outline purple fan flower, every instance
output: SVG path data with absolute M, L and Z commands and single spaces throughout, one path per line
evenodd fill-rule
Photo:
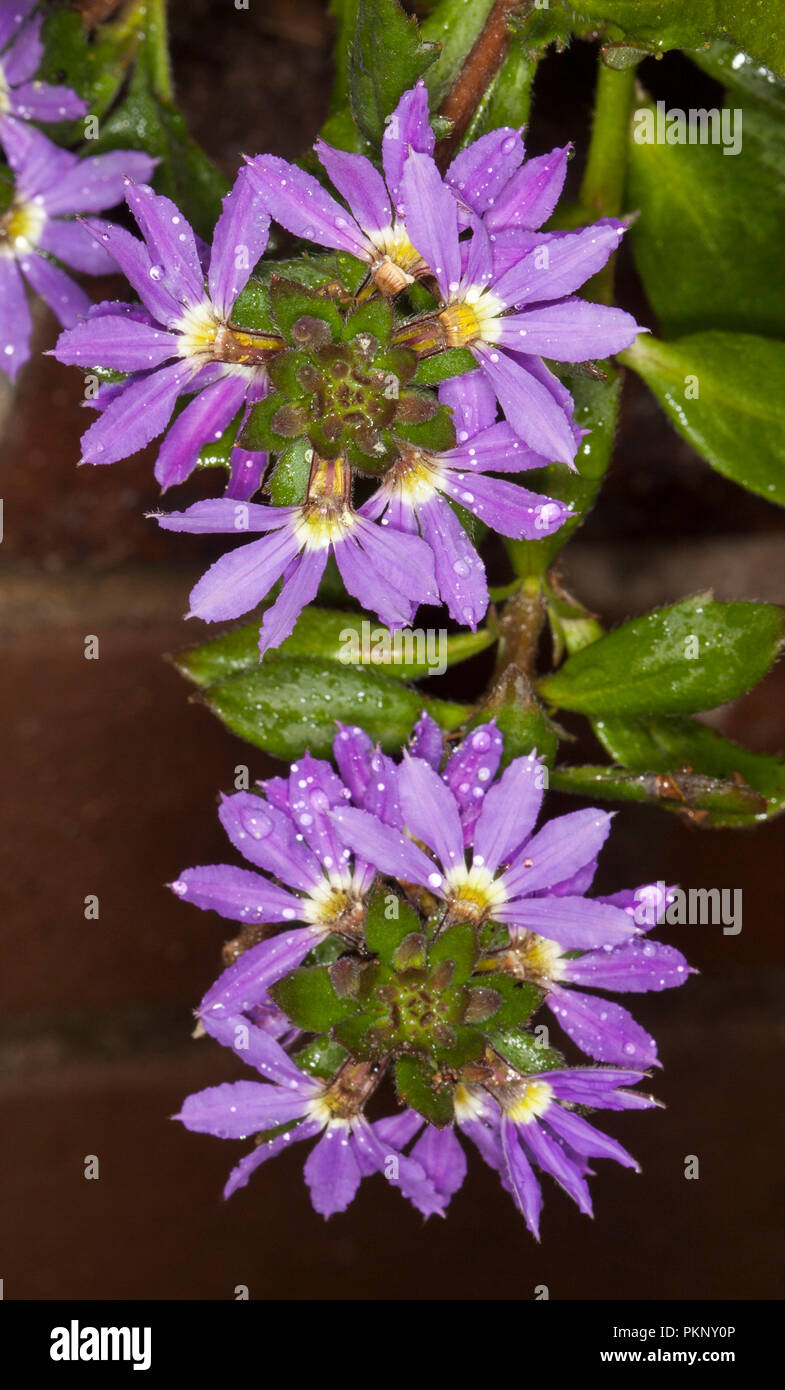
M 155 517 L 164 529 L 203 533 L 265 532 L 269 534 L 220 557 L 201 578 L 191 593 L 191 614 L 210 622 L 237 617 L 258 605 L 282 575 L 284 583 L 279 595 L 265 613 L 260 631 L 259 654 L 279 646 L 291 633 L 303 608 L 314 599 L 330 553 L 334 556 L 346 588 L 391 628 L 408 624 L 418 604 L 437 601 L 433 556 L 427 544 L 417 536 L 388 532 L 353 510 L 346 494 L 347 473 L 341 459 L 320 464 L 319 478 L 312 478 L 309 500 L 301 506 L 275 507 L 220 499 L 195 503 L 184 512 Z
M 228 1017 L 214 1023 L 213 1034 L 258 1070 L 269 1084 L 245 1081 L 222 1084 L 189 1096 L 177 1117 L 189 1130 L 213 1134 L 222 1138 L 241 1138 L 286 1127 L 284 1131 L 260 1143 L 233 1169 L 224 1189 L 225 1198 L 247 1183 L 255 1169 L 292 1143 L 321 1136 L 306 1160 L 305 1175 L 314 1209 L 326 1218 L 347 1208 L 354 1198 L 363 1177 L 382 1172 L 424 1216 L 443 1213 L 445 1201 L 418 1162 L 384 1143 L 361 1109 L 378 1079 L 370 1064 L 349 1064 L 328 1083 L 301 1071 L 273 1038 L 243 1018 Z
M 433 273 L 443 300 L 439 316 L 446 347 L 466 346 L 477 360 L 515 432 L 537 454 L 572 465 L 577 448 L 570 396 L 540 361 L 543 356 L 566 363 L 607 356 L 628 346 L 641 329 L 627 312 L 575 298 L 573 292 L 604 265 L 626 228 L 623 222 L 611 220 L 560 236 L 519 256 L 511 266 L 500 273 L 495 269 L 489 235 L 481 220 L 475 218 L 469 242 L 459 241 L 459 209 L 453 191 L 444 183 L 431 156 L 412 151 L 407 159 L 401 182 L 409 236 Z
M 121 200 L 125 175 L 149 178 L 156 161 L 140 152 L 121 151 L 81 159 L 59 148 L 33 128 L 7 116 L 2 131 L 7 157 L 16 179 L 10 207 L 0 216 L 0 368 L 14 378 L 29 357 L 32 323 L 23 281 L 42 297 L 65 328 L 73 324 L 90 309 L 91 300 L 55 262 L 60 261 L 76 271 L 95 275 L 115 272 L 115 261 L 72 215 L 110 208 Z M 96 221 L 108 237 L 112 225 Z
M 498 1173 L 504 1188 L 513 1196 L 532 1234 L 538 1239 L 542 1196 L 534 1167 L 552 1175 L 585 1214 L 593 1214 L 586 1176 L 592 1174 L 586 1159 L 604 1157 L 639 1171 L 637 1163 L 617 1141 L 610 1138 L 568 1107 L 607 1108 L 615 1110 L 649 1108 L 658 1104 L 651 1095 L 620 1089 L 641 1081 L 643 1073 L 606 1067 L 546 1071 L 484 1086 L 460 1083 L 454 1092 L 455 1124 L 476 1147 L 487 1164 Z M 416 1135 L 420 1135 L 410 1154 L 420 1165 L 446 1203 L 460 1189 L 466 1174 L 466 1159 L 452 1125 L 439 1130 L 425 1122 L 419 1113 L 407 1108 L 398 1115 L 376 1122 L 380 1139 L 403 1149 Z
M 404 94 L 389 120 L 382 142 L 383 177 L 366 157 L 335 149 L 319 139 L 314 148 L 334 187 L 346 201 L 350 212 L 326 191 L 316 178 L 277 156 L 263 155 L 250 160 L 248 166 L 263 202 L 272 217 L 294 235 L 349 254 L 367 263 L 380 290 L 394 295 L 427 269 L 411 244 L 406 227 L 406 201 L 401 182 L 405 161 L 410 149 L 431 155 L 435 140 L 429 121 L 427 93 L 422 82 Z
M 203 866 L 186 870 L 170 888 L 184 900 L 244 924 L 306 923 L 267 939 L 246 951 L 223 974 L 201 1002 L 199 1014 L 209 1032 L 214 1018 L 244 1013 L 264 1003 L 268 987 L 298 965 L 319 942 L 332 933 L 356 941 L 364 918 L 363 903 L 375 875 L 374 865 L 352 855 L 339 840 L 329 816 L 331 808 L 353 801 L 385 815 L 397 815 L 395 769 L 390 759 L 375 749 L 362 729 L 340 727 L 334 743 L 334 754 L 342 776 L 338 776 L 329 764 L 308 755 L 291 767 L 288 779 L 275 778 L 261 784 L 264 796 L 243 791 L 224 798 L 218 815 L 232 844 L 260 873 L 226 864 Z
M 109 464 L 137 452 L 166 429 L 179 395 L 191 392 L 191 399 L 173 423 L 158 454 L 154 475 L 164 489 L 184 480 L 194 468 L 201 447 L 221 434 L 241 408 L 247 410 L 268 393 L 267 367 L 255 362 L 246 339 L 227 328 L 235 302 L 267 244 L 270 221 L 252 190 L 244 169 L 223 201 L 223 210 L 216 226 L 205 277 L 195 233 L 175 204 L 143 184 L 126 187 L 125 198 L 144 236 L 143 242 L 118 227 L 87 223 L 99 245 L 105 246 L 141 299 L 143 308 L 120 302 L 98 305 L 86 320 L 59 338 L 54 355 L 62 362 L 88 368 L 98 366 L 130 374 L 127 381 L 103 394 L 100 417 L 82 437 L 83 461 Z M 266 464 L 266 455 L 234 448 L 228 496 L 242 500 L 256 491 Z
M 533 833 L 543 794 L 542 763 L 533 755 L 515 759 L 497 781 L 490 785 L 499 760 L 502 740 L 498 730 L 484 727 L 472 732 L 451 758 L 443 777 L 425 760 L 406 754 L 396 776 L 400 817 L 390 825 L 366 809 L 339 805 L 330 814 L 345 843 L 380 872 L 424 888 L 445 905 L 446 921 L 483 923 L 489 919 L 506 925 L 513 943 L 525 933 L 535 933 L 570 951 L 616 946 L 636 935 L 639 929 L 629 915 L 613 903 L 584 897 L 581 890 L 564 892 L 563 885 L 594 861 L 610 830 L 611 815 L 597 809 L 581 810 L 553 819 Z
M 32 80 L 40 65 L 43 54 L 43 45 L 40 37 L 43 15 L 30 16 L 38 0 L 0 0 L 0 140 L 4 140 L 6 132 L 5 122 L 8 116 L 45 123 L 75 119 L 87 112 L 87 103 L 69 88 Z
M 439 455 L 401 442 L 399 459 L 387 473 L 377 491 L 359 510 L 372 519 L 383 518 L 396 532 L 421 533 L 433 551 L 439 593 L 454 620 L 475 627 L 487 610 L 489 597 L 484 565 L 449 502 L 457 502 L 496 531 L 515 538 L 540 539 L 558 529 L 571 514 L 566 504 L 531 492 L 514 483 L 487 476 L 488 471 L 513 472 L 544 466 L 550 461 L 525 446 L 507 422 L 496 422 L 496 398 L 481 371 L 442 383 L 439 393 L 441 401 L 451 407 L 459 441 L 456 447 Z

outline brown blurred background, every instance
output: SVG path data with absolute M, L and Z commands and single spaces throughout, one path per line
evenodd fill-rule
M 168 1119 L 189 1091 L 245 1074 L 236 1059 L 208 1041 L 191 1041 L 191 1009 L 214 977 L 229 924 L 179 904 L 161 887 L 185 866 L 224 859 L 227 850 L 215 815 L 217 791 L 230 786 L 238 763 L 262 776 L 263 760 L 188 700 L 188 690 L 160 654 L 194 640 L 196 624 L 182 625 L 188 589 L 214 548 L 212 540 L 162 534 L 143 514 L 157 503 L 150 454 L 108 469 L 75 469 L 84 422 L 79 374 L 40 356 L 22 376 L 15 405 L 1 385 L 4 521 L 1 632 L 4 650 L 6 966 L 1 983 L 2 1205 L 0 1264 L 6 1298 L 231 1298 L 242 1283 L 254 1298 L 533 1298 L 536 1285 L 548 1284 L 552 1298 L 773 1298 L 783 1293 L 776 1255 L 783 1186 L 781 871 L 785 838 L 781 822 L 745 834 L 692 830 L 664 812 L 628 808 L 618 816 L 596 888 L 607 891 L 657 878 L 691 887 L 743 888 L 743 931 L 726 937 L 720 927 L 673 928 L 670 937 L 702 972 L 681 991 L 631 999 L 636 1016 L 658 1036 L 664 1067 L 654 1083 L 668 1110 L 612 1117 L 607 1125 L 643 1162 L 641 1177 L 600 1162 L 593 1186 L 596 1220 L 590 1223 L 547 1181 L 543 1245 L 535 1246 L 495 1179 L 477 1158 L 446 1222 L 422 1220 L 379 1179 L 365 1185 L 349 1213 L 326 1224 L 312 1212 L 301 1176 L 304 1147 L 269 1165 L 227 1205 L 219 1198 L 222 1181 L 244 1146 L 187 1133 Z M 782 515 L 714 474 L 670 430 L 650 396 L 630 380 L 612 473 L 598 508 L 565 559 L 572 590 L 611 623 L 712 583 L 718 597 L 785 599 Z M 331 26 L 318 0 L 271 0 L 246 10 L 191 0 L 173 16 L 175 69 L 193 133 L 230 176 L 242 153 L 267 149 L 294 158 L 312 138 L 327 108 Z M 584 128 L 591 101 L 593 53 L 586 45 L 544 64 L 529 147 L 535 154 Z M 781 667 L 737 707 L 712 714 L 714 726 L 761 751 L 785 752 L 785 668 Z M 656 96 L 693 89 L 698 106 L 717 98 L 713 86 L 676 55 L 658 66 Z M 39 315 L 39 348 L 53 342 L 54 322 Z M 642 312 L 629 265 L 622 280 L 631 305 Z M 100 898 L 100 920 L 84 920 L 87 894 Z M 686 1156 L 700 1159 L 700 1180 L 684 1180 Z M 100 660 L 85 661 L 84 640 L 100 638 Z M 100 1159 L 100 1179 L 84 1179 L 87 1155 Z

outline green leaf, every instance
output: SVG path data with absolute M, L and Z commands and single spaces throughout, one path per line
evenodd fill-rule
M 747 334 L 708 332 L 665 343 L 641 335 L 620 360 L 635 370 L 646 381 L 680 434 L 720 473 L 765 498 L 785 506 L 785 398 L 782 387 L 785 376 L 785 343 Z
M 354 118 L 360 130 L 376 147 L 380 147 L 386 123 L 404 92 L 412 87 L 438 56 L 438 45 L 430 43 L 423 43 L 416 20 L 405 15 L 397 0 L 359 0 L 355 30 L 349 54 L 348 67 L 350 101 Z
M 90 114 L 100 118 L 108 109 L 119 90 L 135 52 L 142 15 L 131 15 L 128 21 L 101 25 L 90 35 L 80 15 L 72 9 L 58 8 L 46 14 L 42 31 L 44 53 L 38 76 L 45 82 L 69 87 L 87 101 Z M 85 137 L 85 120 L 84 116 L 74 121 L 46 123 L 46 136 L 59 144 L 72 145 Z
M 717 41 L 691 53 L 690 58 L 699 67 L 727 87 L 745 97 L 785 111 L 785 82 L 747 54 L 739 52 L 738 45 Z
M 489 1040 L 496 1051 L 519 1071 L 525 1074 L 535 1073 L 562 1067 L 563 1059 L 559 1053 L 542 1045 L 530 1034 L 512 1029 L 494 1033 L 489 1036 Z
M 274 274 L 269 285 L 273 315 L 280 330 L 287 338 L 291 337 L 293 325 L 304 316 L 320 319 L 328 325 L 333 341 L 339 340 L 342 329 L 342 320 L 336 304 L 299 282 Z
M 374 894 L 367 911 L 365 926 L 365 940 L 369 951 L 378 955 L 386 965 L 392 965 L 394 953 L 407 936 L 420 930 L 419 916 L 399 896 L 380 890 Z M 391 896 L 396 896 L 397 915 L 388 917 L 387 912 Z
M 410 1057 L 400 1057 L 395 1064 L 395 1081 L 398 1098 L 401 1103 L 410 1106 L 432 1124 L 440 1128 L 451 1122 L 453 1115 L 452 1088 L 435 1080 L 437 1069 L 433 1064 Z
M 277 462 L 268 486 L 269 493 L 272 504 L 279 507 L 299 505 L 303 503 L 306 497 L 313 452 L 308 439 L 298 439 L 281 454 Z M 258 650 L 255 656 L 258 662 Z
M 243 412 L 241 409 L 225 428 L 218 439 L 213 439 L 203 446 L 198 455 L 197 468 L 207 468 L 220 466 L 229 469 L 231 465 L 231 453 L 236 441 L 237 434 L 242 420 Z
M 423 708 L 445 729 L 457 728 L 467 715 L 467 707 L 423 696 L 417 691 L 374 672 L 316 658 L 279 658 L 264 662 L 258 669 L 211 686 L 203 696 L 204 702 L 232 732 L 257 747 L 289 762 L 302 755 L 307 746 L 315 757 L 329 757 L 338 722 L 359 723 L 389 753 L 403 746 Z
M 608 360 L 597 364 L 606 375 L 604 380 L 583 376 L 559 367 L 559 374 L 574 398 L 576 424 L 590 432 L 578 448 L 575 461 L 576 473 L 558 463 L 543 469 L 528 471 L 525 475 L 525 486 L 539 494 L 552 497 L 565 502 L 576 515 L 550 536 L 537 541 L 506 541 L 506 546 L 517 573 L 522 575 L 545 574 L 557 555 L 584 520 L 592 506 L 611 459 L 621 391 L 621 375 Z
M 373 653 L 382 649 L 380 634 L 387 634 L 387 650 L 394 656 L 398 650 L 405 660 L 384 663 L 384 673 L 392 679 L 403 681 L 428 675 L 434 668 L 427 651 L 422 655 L 414 638 L 407 643 L 406 632 L 394 636 L 370 614 L 330 610 L 309 606 L 302 613 L 293 632 L 276 652 L 267 654 L 268 663 L 282 656 L 323 657 L 342 664 L 375 665 Z M 221 636 L 175 654 L 171 659 L 181 674 L 203 688 L 237 675 L 257 671 L 260 665 L 258 648 L 259 622 L 259 616 L 255 621 L 230 630 Z M 489 629 L 481 628 L 474 633 L 465 631 L 447 636 L 443 647 L 434 655 L 441 656 L 448 667 L 468 659 L 492 645 L 494 638 Z
M 432 110 L 436 110 L 447 94 L 481 32 L 493 7 L 494 0 L 440 0 L 421 26 L 421 37 L 438 46 L 438 55 L 428 71 L 426 79 Z
M 483 1027 L 483 1032 L 508 1030 L 525 1024 L 543 999 L 543 992 L 534 985 L 517 981 L 511 977 L 500 972 L 485 972 L 472 980 L 472 985 L 476 982 L 481 986 L 494 991 L 501 996 L 501 1002 L 498 1008 Z
M 446 929 L 439 935 L 430 947 L 428 955 L 429 968 L 448 960 L 454 963 L 455 967 L 452 983 L 456 985 L 465 983 L 472 975 L 479 953 L 475 930 L 469 923 L 460 923 Z
M 301 1070 L 322 1079 L 330 1079 L 347 1058 L 346 1049 L 326 1036 L 316 1038 L 294 1054 L 294 1059 Z
M 349 341 L 361 333 L 370 334 L 382 345 L 387 344 L 393 325 L 393 311 L 388 301 L 381 299 L 367 301 L 348 315 L 341 331 L 341 336 L 344 341 Z
M 477 364 L 470 351 L 464 348 L 452 348 L 420 361 L 412 380 L 414 385 L 430 386 L 438 384 L 444 380 L 476 370 Z
M 701 722 L 685 717 L 652 717 L 647 719 L 600 718 L 592 722 L 594 731 L 608 753 L 617 762 L 633 770 L 669 774 L 674 770 L 685 769 L 708 777 L 742 784 L 760 794 L 767 803 L 763 814 L 756 813 L 755 819 L 759 820 L 779 814 L 785 809 L 785 758 L 752 752 L 723 737 Z
M 782 644 L 784 612 L 776 605 L 745 602 L 720 603 L 701 593 L 672 606 L 655 610 L 626 624 L 576 653 L 554 674 L 539 682 L 539 692 L 548 700 L 567 709 L 598 715 L 676 714 L 708 709 L 742 695 L 760 680 L 776 658 Z
M 751 102 L 739 107 L 743 148 L 734 155 L 726 154 L 722 143 L 672 145 L 658 141 L 642 142 L 644 117 L 635 112 L 629 155 L 628 205 L 641 211 L 629 234 L 635 262 L 666 338 L 712 329 L 785 337 L 785 281 L 781 269 L 780 240 L 785 211 L 785 133 L 778 113 Z M 652 114 L 653 107 L 639 109 Z
M 354 1000 L 341 998 L 333 989 L 328 966 L 304 967 L 298 968 L 271 986 L 269 991 L 275 1002 L 297 1027 L 317 1033 L 322 1033 L 357 1011 L 357 1004 Z
M 779 72 L 785 71 L 785 30 L 778 0 L 717 0 L 579 0 L 575 7 L 581 17 L 618 27 L 626 39 L 642 41 L 645 46 L 661 52 L 674 48 L 699 48 L 709 40 L 720 39 L 732 42 Z
M 440 405 L 432 418 L 421 423 L 395 424 L 395 433 L 418 447 L 436 452 L 443 452 L 455 446 L 455 432 L 451 410 L 446 405 Z
M 716 817 L 751 823 L 758 818 L 765 818 L 766 800 L 761 794 L 746 786 L 697 774 L 678 771 L 665 774 L 649 772 L 634 772 L 594 765 L 562 767 L 554 770 L 550 782 L 552 789 L 586 797 L 637 803 L 653 803 L 696 819 L 695 812 L 708 813 L 714 824 Z
M 269 332 L 274 330 L 274 323 L 272 318 L 269 286 L 261 281 L 258 277 L 252 276 L 235 301 L 231 315 L 232 327 L 258 332 Z

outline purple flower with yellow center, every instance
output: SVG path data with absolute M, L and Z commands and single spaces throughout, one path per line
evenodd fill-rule
M 456 447 L 439 454 L 399 441 L 399 458 L 388 471 L 375 494 L 360 509 L 364 516 L 382 519 L 396 531 L 422 535 L 433 551 L 439 594 L 454 620 L 475 627 L 487 611 L 489 596 L 484 566 L 471 540 L 450 504 L 455 501 L 497 532 L 518 539 L 540 539 L 558 529 L 571 513 L 565 503 L 533 493 L 515 483 L 487 476 L 489 470 L 512 472 L 545 466 L 549 460 L 525 446 L 508 423 L 497 421 L 496 398 L 481 371 L 443 382 L 439 392 L 441 402 L 451 407 L 458 440 Z
M 407 213 L 407 231 L 436 279 L 442 303 L 436 317 L 443 347 L 468 347 L 486 377 L 510 424 L 526 445 L 546 458 L 572 465 L 577 445 L 569 396 L 542 363 L 542 357 L 563 362 L 578 362 L 607 356 L 629 346 L 641 329 L 626 311 L 577 299 L 572 292 L 598 271 L 616 248 L 626 226 L 615 219 L 560 236 L 521 256 L 501 274 L 495 269 L 489 235 L 480 219 L 474 221 L 470 239 L 464 245 L 459 238 L 459 208 L 430 155 L 411 152 L 407 159 L 401 182 Z M 416 320 L 410 327 L 408 341 L 414 343 L 418 327 Z
M 0 140 L 5 140 L 7 119 L 15 117 L 44 123 L 75 119 L 87 112 L 87 103 L 69 88 L 33 80 L 43 58 L 43 45 L 40 35 L 43 15 L 30 16 L 38 0 L 3 0 L 0 4 Z
M 314 1209 L 326 1218 L 347 1209 L 364 1178 L 382 1172 L 423 1215 L 442 1214 L 446 1202 L 418 1162 L 385 1143 L 361 1111 L 380 1080 L 380 1069 L 368 1063 L 348 1062 L 327 1082 L 302 1071 L 273 1038 L 243 1018 L 226 1017 L 213 1023 L 212 1034 L 258 1070 L 268 1084 L 246 1081 L 222 1084 L 189 1096 L 176 1117 L 190 1130 L 232 1139 L 258 1135 L 257 1146 L 234 1168 L 224 1188 L 225 1198 L 246 1184 L 254 1170 L 295 1142 L 320 1137 L 307 1158 L 304 1171 Z
M 390 759 L 374 748 L 361 729 L 340 727 L 333 744 L 340 777 L 327 762 L 306 756 L 291 766 L 288 779 L 275 778 L 260 784 L 261 794 L 242 792 L 223 798 L 218 816 L 231 842 L 255 870 L 220 864 L 187 869 L 170 888 L 183 900 L 245 925 L 303 923 L 255 945 L 227 968 L 203 1000 L 198 1013 L 210 1032 L 212 1018 L 242 1013 L 264 1003 L 268 987 L 298 965 L 314 947 L 331 934 L 355 945 L 361 934 L 365 899 L 375 876 L 375 867 L 345 848 L 331 822 L 330 811 L 352 800 L 385 816 L 397 816 L 395 769 Z
M 429 121 L 427 92 L 421 82 L 404 94 L 388 122 L 382 142 L 383 178 L 367 157 L 338 150 L 319 140 L 315 144 L 317 155 L 333 185 L 348 204 L 348 210 L 327 192 L 316 178 L 277 156 L 263 155 L 249 160 L 248 167 L 263 202 L 272 218 L 296 236 L 351 255 L 367 264 L 377 287 L 387 294 L 396 294 L 428 269 L 409 239 L 406 220 L 406 199 L 402 190 L 402 171 L 410 149 L 431 154 L 435 140 Z
M 140 298 L 143 307 L 120 303 L 100 304 L 86 320 L 61 336 L 53 354 L 63 363 L 126 372 L 129 380 L 108 392 L 99 418 L 82 437 L 83 461 L 106 465 L 133 454 L 166 430 L 179 397 L 186 392 L 192 397 L 171 426 L 158 454 L 154 475 L 164 489 L 184 480 L 194 468 L 202 446 L 220 436 L 238 412 L 266 396 L 270 385 L 265 364 L 271 344 L 262 337 L 231 328 L 232 308 L 267 245 L 269 221 L 242 170 L 224 202 L 204 271 L 197 237 L 175 203 L 144 185 L 129 184 L 124 195 L 144 237 L 142 242 L 121 228 L 86 223 L 99 245 L 106 248 Z M 234 447 L 228 496 L 243 499 L 257 489 L 268 458 Z
M 125 174 L 148 178 L 156 162 L 147 155 L 130 150 L 83 158 L 55 146 L 37 130 L 12 118 L 4 120 L 2 133 L 7 157 L 14 175 L 14 188 L 9 205 L 0 214 L 0 368 L 14 378 L 29 357 L 32 322 L 25 291 L 25 281 L 44 300 L 63 326 L 70 326 L 87 313 L 92 301 L 57 263 L 61 262 L 71 269 L 93 275 L 116 272 L 115 261 L 75 218 L 74 214 L 99 211 L 117 204 L 122 198 Z M 96 224 L 108 237 L 111 224 L 97 220 Z
M 470 734 L 448 763 L 443 777 L 424 759 L 405 754 L 397 773 L 398 819 L 388 824 L 367 809 L 340 805 L 329 813 L 345 844 L 384 874 L 426 889 L 443 908 L 445 924 L 471 921 L 477 928 L 490 921 L 506 925 L 512 942 L 529 932 L 557 943 L 565 951 L 618 946 L 638 933 L 638 927 L 625 911 L 611 903 L 561 889 L 564 884 L 595 860 L 609 832 L 612 815 L 596 809 L 580 810 L 552 819 L 534 832 L 543 796 L 543 764 L 534 754 L 515 759 L 491 786 L 501 755 L 502 739 L 498 730 L 482 727 Z
M 264 538 L 233 550 L 214 563 L 191 591 L 191 615 L 210 621 L 234 618 L 258 606 L 279 578 L 284 577 L 281 592 L 263 616 L 259 646 L 261 654 L 280 645 L 291 632 L 303 608 L 315 598 L 329 556 L 332 552 L 347 590 L 391 628 L 407 625 L 419 604 L 437 601 L 433 553 L 419 536 L 388 532 L 352 509 L 349 493 L 350 472 L 343 458 L 324 460 L 313 457 L 307 502 L 299 506 L 277 507 L 220 499 L 198 502 L 185 511 L 155 517 L 164 529 L 202 533 L 265 532 Z

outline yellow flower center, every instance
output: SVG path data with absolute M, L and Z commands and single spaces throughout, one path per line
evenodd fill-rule
M 182 357 L 201 355 L 212 356 L 211 349 L 222 326 L 209 300 L 205 298 L 200 305 L 186 310 L 180 320 L 173 326 L 180 335 L 179 352 Z
M 40 204 L 24 200 L 16 195 L 7 211 L 0 219 L 0 255 L 12 257 L 28 254 L 35 249 L 47 220 L 46 212 Z
M 536 976 L 546 980 L 552 980 L 560 978 L 563 968 L 563 953 L 558 944 L 534 933 L 526 933 L 521 939 L 514 943 L 512 949 L 526 977 Z
M 397 489 L 401 500 L 409 506 L 415 506 L 423 503 L 430 499 L 438 489 L 438 474 L 426 456 L 414 450 L 408 450 L 405 446 L 401 446 L 401 452 L 399 458 L 387 475 L 386 484 L 388 490 Z
M 478 924 L 493 915 L 493 911 L 508 899 L 500 880 L 496 880 L 486 867 L 475 862 L 469 870 L 463 865 L 451 869 L 447 875 L 448 899 L 451 916 L 457 921 L 467 921 Z
M 444 331 L 446 348 L 465 347 L 478 340 L 490 343 L 497 342 L 499 334 L 498 319 L 505 306 L 494 294 L 473 285 L 461 300 L 447 305 L 438 315 Z
M 509 1117 L 515 1124 L 529 1124 L 547 1111 L 552 1101 L 553 1089 L 546 1081 L 534 1080 L 515 1088 L 513 1101 L 504 1106 Z
M 374 232 L 370 238 L 380 254 L 372 267 L 374 278 L 379 289 L 386 294 L 396 294 L 426 269 L 425 262 L 410 242 L 403 223 L 397 222 L 388 227 Z

